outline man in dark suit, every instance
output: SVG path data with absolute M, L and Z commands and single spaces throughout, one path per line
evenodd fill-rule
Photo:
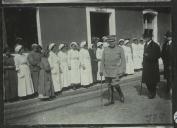
M 158 60 L 160 57 L 160 49 L 159 45 L 152 40 L 152 35 L 153 37 L 152 30 L 153 29 L 146 29 L 143 35 L 143 37 L 145 41 L 146 42 L 144 47 L 143 62 L 143 67 L 142 78 L 142 82 L 146 84 L 149 94 L 148 93 L 148 98 L 151 99 L 155 98 L 156 94 L 156 88 L 157 84 L 160 80 L 159 65 Z
M 167 93 L 169 93 L 171 88 L 172 74 L 172 57 L 173 55 L 172 50 L 173 52 L 172 47 L 172 33 L 170 31 L 167 31 L 166 35 L 165 33 L 165 40 L 166 40 L 162 47 L 162 58 L 164 66 L 164 77 L 167 81 Z

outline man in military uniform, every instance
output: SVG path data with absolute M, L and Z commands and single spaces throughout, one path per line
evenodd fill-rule
M 164 77 L 167 81 L 167 93 L 170 93 L 171 86 L 172 76 L 172 57 L 173 55 L 172 50 L 173 52 L 172 47 L 172 34 L 169 30 L 165 35 L 165 38 L 166 40 L 162 47 L 162 58 L 164 66 Z
M 143 61 L 143 65 L 142 78 L 142 82 L 146 84 L 148 91 L 149 91 L 148 98 L 151 99 L 155 98 L 156 94 L 156 88 L 157 84 L 160 80 L 159 65 L 158 60 L 160 57 L 160 49 L 159 45 L 152 40 L 152 35 L 153 37 L 152 30 L 150 29 L 146 29 L 143 35 L 143 39 L 144 38 L 146 43 L 145 44 L 144 48 Z
M 108 90 L 109 94 L 108 103 L 105 104 L 105 106 L 107 106 L 113 104 L 114 104 L 114 95 L 113 97 L 114 88 L 116 89 L 119 94 L 121 103 L 122 102 L 124 102 L 124 96 L 122 91 L 119 85 L 120 77 L 121 76 L 125 73 L 125 65 L 126 67 L 125 61 L 125 57 L 123 49 L 119 46 L 116 46 L 116 39 L 115 35 L 108 36 L 108 39 L 106 40 L 109 44 L 109 46 L 104 49 L 101 62 L 100 71 L 100 75 L 105 77 L 105 82 L 108 86 Z

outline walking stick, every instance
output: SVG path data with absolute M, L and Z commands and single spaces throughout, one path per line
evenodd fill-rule
M 100 89 L 101 93 L 101 105 L 103 105 L 103 95 L 102 84 L 103 86 L 102 79 L 102 75 L 101 78 L 101 91 Z
M 140 92 L 140 96 L 142 93 L 142 81 L 141 79 L 141 83 Z
M 140 96 L 142 93 L 142 76 L 141 78 L 140 89 Z

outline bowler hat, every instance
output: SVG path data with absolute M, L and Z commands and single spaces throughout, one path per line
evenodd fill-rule
M 152 37 L 153 35 L 153 29 L 145 29 L 144 32 L 143 36 L 144 38 L 148 37 Z

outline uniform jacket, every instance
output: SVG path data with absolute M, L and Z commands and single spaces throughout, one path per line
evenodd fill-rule
M 159 66 L 158 60 L 160 57 L 160 48 L 158 44 L 156 44 L 152 39 L 151 41 L 148 46 L 147 43 L 145 44 L 144 49 L 143 64 L 142 82 L 146 83 L 148 82 L 152 83 L 156 83 L 160 81 Z M 144 55 L 147 54 L 147 56 Z
M 125 73 L 126 68 L 125 57 L 124 53 L 123 48 L 122 48 L 118 46 L 113 47 L 115 48 L 108 47 L 104 49 L 102 57 L 100 71 L 104 73 L 102 74 L 106 77 L 116 77 L 123 73 L 124 71 Z

